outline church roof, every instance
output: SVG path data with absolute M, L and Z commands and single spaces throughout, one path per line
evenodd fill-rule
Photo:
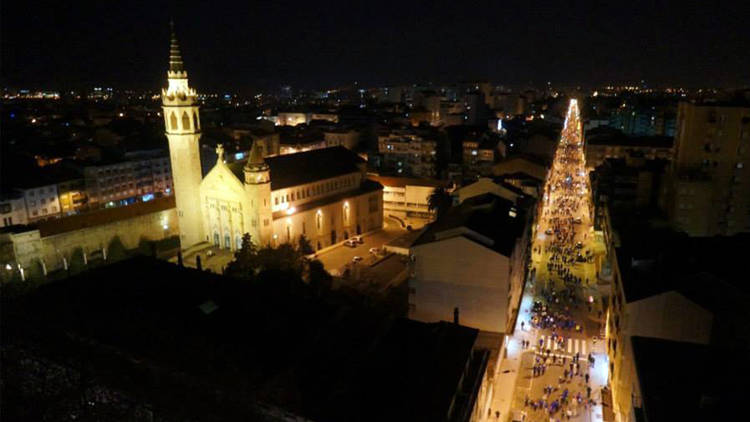
M 358 165 L 365 161 L 355 153 L 343 147 L 334 147 L 314 150 L 292 154 L 279 155 L 265 158 L 266 164 L 270 167 L 271 189 L 276 190 L 296 186 L 360 171 Z M 240 180 L 244 180 L 243 169 L 247 160 L 242 160 L 227 165 Z

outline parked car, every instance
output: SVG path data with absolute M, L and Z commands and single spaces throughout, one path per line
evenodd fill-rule
M 373 255 L 379 255 L 381 250 L 375 247 L 371 247 L 370 249 L 369 247 L 369 253 Z
M 360 256 L 355 256 L 352 258 L 352 262 L 355 263 L 362 261 L 364 259 Z
M 356 243 L 363 244 L 364 242 L 363 237 L 361 235 L 357 235 L 357 236 L 352 237 L 352 241 L 353 239 Z
M 344 245 L 349 247 L 354 248 L 357 246 L 357 242 L 352 239 L 346 239 L 348 240 L 344 241 Z

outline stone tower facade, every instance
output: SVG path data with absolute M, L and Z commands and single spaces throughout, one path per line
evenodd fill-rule
M 247 162 L 243 170 L 244 176 L 244 185 L 247 195 L 250 199 L 250 221 L 251 235 L 255 241 L 262 245 L 266 245 L 271 243 L 273 234 L 273 219 L 271 203 L 271 184 L 269 167 L 264 161 L 261 147 L 257 139 L 253 144 L 250 157 Z
M 200 186 L 202 177 L 200 160 L 199 141 L 201 136 L 200 127 L 199 110 L 196 91 L 188 85 L 187 73 L 184 69 L 179 47 L 175 34 L 172 28 L 168 75 L 168 87 L 162 90 L 162 106 L 170 153 L 173 182 L 180 233 L 181 248 L 186 249 L 205 240 L 200 203 Z

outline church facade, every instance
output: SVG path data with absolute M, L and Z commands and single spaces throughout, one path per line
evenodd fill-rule
M 249 159 L 228 164 L 224 160 L 221 144 L 217 149 L 218 161 L 204 177 L 201 171 L 199 151 L 200 122 L 196 91 L 189 86 L 176 37 L 173 31 L 170 48 L 170 67 L 168 71 L 168 87 L 162 90 L 162 101 L 174 182 L 174 189 L 182 249 L 186 249 L 204 243 L 223 249 L 237 250 L 241 245 L 242 234 L 249 233 L 256 244 L 277 246 L 285 242 L 296 243 L 300 235 L 307 237 L 314 249 L 321 249 L 358 234 L 382 228 L 382 185 L 366 179 L 366 162 L 347 148 L 339 147 L 326 148 L 293 154 L 265 157 L 258 142 L 253 145 Z

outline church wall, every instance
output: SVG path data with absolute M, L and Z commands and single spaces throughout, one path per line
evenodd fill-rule
M 44 262 L 47 271 L 53 271 L 64 267 L 63 257 L 70 263 L 75 250 L 79 248 L 91 259 L 94 255 L 103 256 L 102 249 L 107 249 L 113 240 L 117 237 L 126 249 L 136 249 L 142 240 L 153 241 L 179 235 L 178 219 L 176 208 L 170 208 L 165 210 L 159 211 L 109 223 L 48 236 L 41 237 L 38 229 L 11 235 L 11 239 L 13 243 L 16 262 L 26 269 L 40 265 L 40 260 Z
M 289 241 L 295 243 L 300 235 L 304 234 L 310 241 L 314 249 L 320 249 L 342 241 L 355 235 L 382 228 L 382 190 L 371 192 L 347 198 L 319 207 L 314 208 L 275 219 L 273 223 L 274 234 L 272 243 L 274 246 Z
M 285 211 L 294 207 L 298 207 L 307 203 L 354 189 L 360 186 L 362 179 L 361 173 L 357 172 L 331 178 L 317 181 L 309 183 L 272 191 L 271 196 L 271 206 L 272 212 Z

